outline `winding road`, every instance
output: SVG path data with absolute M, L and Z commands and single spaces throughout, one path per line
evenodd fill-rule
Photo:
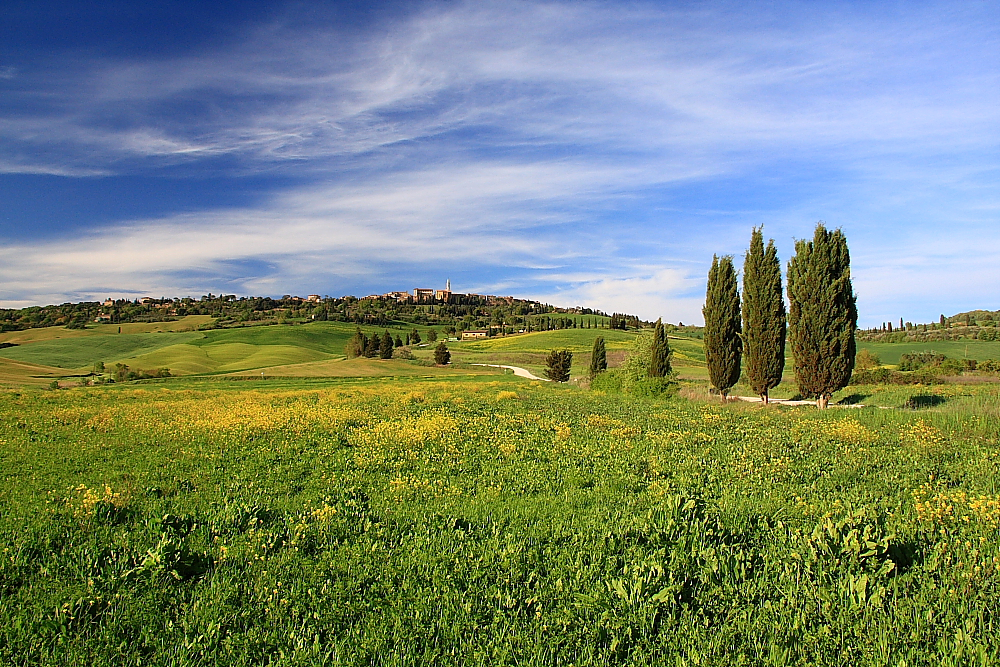
M 509 369 L 513 371 L 514 375 L 532 380 L 549 381 L 548 379 L 535 376 L 531 372 L 524 368 L 514 366 L 506 365 L 476 363 L 471 365 Z

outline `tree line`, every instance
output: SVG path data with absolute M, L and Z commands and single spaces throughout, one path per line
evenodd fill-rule
M 819 222 L 812 240 L 797 240 L 793 257 L 788 263 L 786 275 L 789 308 L 786 314 L 781 284 L 781 267 L 772 238 L 764 247 L 762 229 L 754 228 L 743 266 L 743 291 L 741 295 L 732 256 L 713 256 L 703 311 L 705 319 L 704 344 L 710 382 L 724 399 L 745 371 L 747 384 L 766 404 L 770 390 L 780 383 L 785 363 L 786 336 L 791 349 L 796 380 L 801 396 L 816 399 L 818 407 L 826 408 L 833 393 L 847 385 L 854 367 L 856 348 L 857 307 L 850 276 L 850 257 L 846 238 L 841 230 L 830 231 Z

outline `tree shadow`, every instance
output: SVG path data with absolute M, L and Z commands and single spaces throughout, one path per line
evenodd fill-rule
M 870 396 L 870 395 L 855 393 L 842 398 L 836 403 L 839 405 L 854 405 L 859 403 Z
M 904 404 L 905 408 L 916 410 L 919 409 L 935 407 L 946 402 L 944 397 L 936 395 L 916 395 L 908 398 Z

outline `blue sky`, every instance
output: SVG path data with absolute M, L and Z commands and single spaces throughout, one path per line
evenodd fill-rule
M 0 307 L 126 296 L 235 294 L 362 294 L 423 286 L 505 294 L 698 323 L 712 253 L 742 255 L 755 224 L 776 240 L 783 263 L 820 219 L 848 234 L 862 326 L 900 318 L 921 322 L 970 308 L 1000 308 L 1000 2 L 768 3 L 539 2 L 289 3 L 267 2 L 5 2 L 0 10 Z

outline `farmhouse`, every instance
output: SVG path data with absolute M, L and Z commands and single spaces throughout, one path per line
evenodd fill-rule
M 484 338 L 488 337 L 488 330 L 483 329 L 479 330 L 467 330 L 462 332 L 462 338 L 463 340 Z

